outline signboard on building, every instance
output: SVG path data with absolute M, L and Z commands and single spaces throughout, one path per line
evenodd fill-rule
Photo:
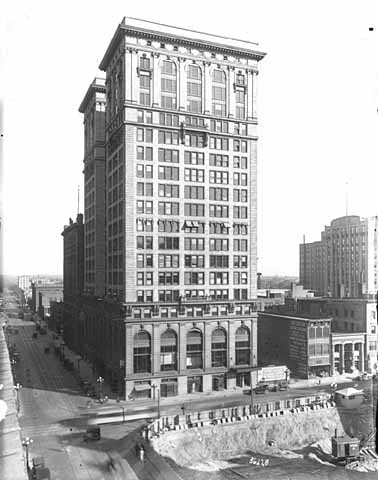
M 287 379 L 288 372 L 287 365 L 281 366 L 273 366 L 263 367 L 257 371 L 257 376 L 258 382 L 272 382 L 279 381 Z

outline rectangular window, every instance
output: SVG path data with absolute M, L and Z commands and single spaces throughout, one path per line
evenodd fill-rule
M 247 169 L 247 157 L 242 157 L 236 156 L 234 157 L 233 158 L 233 164 L 234 168 Z
M 184 173 L 184 177 L 185 181 L 190 182 L 204 182 L 204 170 L 202 169 L 185 168 Z
M 160 162 L 177 163 L 179 163 L 179 151 L 175 150 L 159 148 L 158 153 L 158 158 Z
M 229 273 L 227 272 L 221 272 L 215 271 L 217 272 L 210 272 L 209 275 L 209 281 L 210 285 L 228 285 L 229 281 Z
M 210 204 L 209 207 L 209 217 L 225 218 L 229 217 L 229 207 L 225 205 L 216 205 Z
M 229 268 L 229 256 L 227 255 L 210 255 L 210 267 L 213 268 Z
M 229 159 L 228 155 L 216 154 L 210 154 L 209 158 L 209 162 L 210 166 L 223 167 L 229 167 Z
M 204 268 L 205 264 L 204 255 L 185 255 L 184 259 L 185 261 L 185 267 L 190 268 Z
M 178 198 L 179 196 L 179 187 L 178 185 L 166 184 L 159 184 L 158 188 L 159 190 L 158 191 L 159 197 L 165 197 Z
M 229 177 L 228 172 L 215 170 L 210 170 L 209 173 L 209 182 L 213 184 L 223 184 L 228 185 L 229 183 Z
M 159 130 L 158 133 L 158 143 L 161 144 L 165 144 L 178 145 L 179 143 L 179 136 L 178 132 L 175 132 L 163 130 Z
M 198 165 L 204 165 L 204 153 L 198 152 L 193 152 L 185 151 L 184 156 L 184 162 L 185 164 Z
M 194 238 L 186 237 L 184 240 L 184 246 L 185 250 L 204 250 L 204 238 Z
M 158 207 L 158 211 L 160 215 L 179 215 L 179 203 L 177 202 L 159 202 Z
M 209 245 L 210 251 L 228 251 L 229 249 L 229 240 L 227 239 L 220 239 L 210 238 L 209 241 Z
M 209 198 L 210 200 L 223 201 L 228 201 L 229 199 L 229 194 L 228 196 L 229 191 L 228 188 L 223 188 L 219 187 L 219 188 L 210 187 L 209 190 Z
M 204 216 L 205 208 L 203 204 L 193 203 L 185 203 L 184 206 L 184 212 L 185 216 L 199 216 L 203 217 Z
M 203 285 L 204 283 L 204 272 L 185 272 L 184 279 L 184 281 L 185 285 Z
M 158 259 L 158 264 L 159 268 L 179 268 L 179 255 L 165 255 L 159 254 Z
M 233 217 L 236 218 L 240 218 L 245 219 L 247 218 L 247 214 L 248 212 L 247 207 L 234 206 L 233 209 Z
M 185 198 L 188 199 L 200 199 L 200 200 L 204 199 L 204 187 L 186 186 L 185 185 L 184 194 Z
M 158 248 L 160 249 L 164 249 L 175 250 L 179 249 L 179 237 L 158 237 Z
M 138 200 L 136 206 L 136 210 L 137 214 L 153 214 L 153 203 L 152 201 L 148 201 Z
M 158 169 L 158 177 L 159 179 L 168 180 L 174 180 L 178 181 L 179 179 L 179 168 L 177 167 L 171 167 L 159 166 Z
M 248 246 L 247 240 L 241 239 L 234 239 L 234 251 L 247 251 L 247 244 Z
M 211 135 L 210 139 L 210 143 L 209 147 L 210 149 L 223 150 L 229 150 L 229 139 L 224 137 L 212 137 Z
M 169 220 L 163 220 L 159 219 L 158 222 L 158 231 L 161 232 L 171 233 L 175 233 L 179 232 L 179 221 Z
M 159 272 L 158 277 L 158 284 L 161 285 L 179 285 L 179 272 Z

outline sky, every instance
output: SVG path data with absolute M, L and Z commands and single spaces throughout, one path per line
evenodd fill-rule
M 19 0 L 8 4 L 2 12 L 0 22 L 0 116 L 3 111 L 2 125 L 1 204 L 4 273 L 8 274 L 63 273 L 63 226 L 77 214 L 77 189 L 80 184 L 80 211 L 83 211 L 83 117 L 77 110 L 90 83 L 99 72 L 98 66 L 115 31 L 124 16 L 134 17 L 190 29 L 257 42 L 267 55 L 259 64 L 258 89 L 258 270 L 265 275 L 298 275 L 299 246 L 305 234 L 306 242 L 319 240 L 322 229 L 333 219 L 348 214 L 367 216 L 378 215 L 378 114 L 378 1 L 320 0 L 241 0 L 237 3 L 193 0 L 185 2 L 167 0 L 138 2 L 85 0 L 60 2 Z

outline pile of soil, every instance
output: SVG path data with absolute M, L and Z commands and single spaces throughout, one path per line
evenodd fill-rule
M 221 424 L 186 430 L 172 431 L 152 440 L 153 446 L 160 455 L 169 457 L 180 466 L 202 470 L 207 469 L 220 469 L 233 465 L 226 462 L 231 459 L 248 452 L 272 456 L 289 456 L 288 451 L 299 450 L 316 442 L 328 439 L 333 436 L 336 429 L 341 436 L 344 431 L 338 412 L 336 408 L 318 410 L 267 418 L 259 418 L 233 424 Z

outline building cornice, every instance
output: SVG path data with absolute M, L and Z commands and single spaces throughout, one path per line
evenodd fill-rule
M 79 112 L 84 114 L 87 107 L 90 101 L 96 93 L 106 93 L 105 79 L 99 78 L 96 77 L 90 85 L 79 107 Z
M 267 54 L 256 49 L 243 47 L 239 45 L 244 43 L 252 46 L 257 45 L 251 42 L 206 34 L 201 32 L 193 31 L 159 24 L 125 17 L 122 22 L 118 27 L 111 41 L 99 66 L 100 70 L 106 71 L 112 56 L 124 37 L 128 35 L 138 38 L 163 42 L 169 42 L 179 46 L 184 46 L 203 50 L 204 49 L 216 53 L 252 59 L 258 61 L 262 60 Z M 159 26 L 170 30 L 178 31 L 176 33 L 172 33 L 165 31 L 154 29 Z M 200 38 L 206 36 L 210 39 Z M 133 21 L 137 24 L 132 26 Z M 133 45 L 134 49 L 137 46 Z

